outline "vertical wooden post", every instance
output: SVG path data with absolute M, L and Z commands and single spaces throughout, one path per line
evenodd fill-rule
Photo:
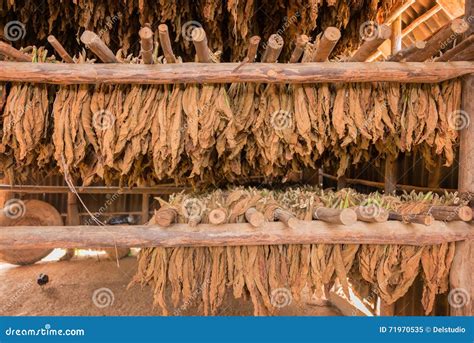
M 147 193 L 146 193 L 142 195 L 142 203 L 141 224 L 145 224 L 148 222 L 149 218 L 149 201 L 150 195 Z
M 391 193 L 395 191 L 398 178 L 397 171 L 397 156 L 393 156 L 389 155 L 391 156 L 387 156 L 385 163 L 385 173 L 384 178 L 385 188 L 384 186 L 385 193 Z M 391 54 L 394 55 L 398 53 L 402 47 L 402 29 L 401 16 L 398 16 L 393 22 L 391 26 Z
M 450 274 L 450 292 L 448 297 L 452 316 L 474 316 L 474 310 L 474 240 L 456 242 L 455 254 Z M 474 76 L 470 75 L 463 78 L 462 85 L 462 98 L 460 115 L 466 116 L 464 121 L 467 125 L 463 127 L 460 133 L 459 162 L 459 175 L 458 188 L 460 192 L 474 192 L 474 147 L 472 143 L 474 140 L 474 105 L 472 101 L 474 94 Z M 465 6 L 465 18 L 469 18 L 474 12 L 472 0 L 466 0 Z M 464 37 L 469 36 L 474 31 L 471 24 Z
M 67 192 L 67 214 L 66 221 L 67 225 L 80 225 L 80 219 L 79 215 L 77 198 L 75 194 L 71 192 Z

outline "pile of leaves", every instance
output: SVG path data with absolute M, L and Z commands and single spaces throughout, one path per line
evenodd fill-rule
M 222 85 L 77 85 L 56 87 L 23 83 L 11 85 L 2 114 L 3 133 L 1 147 L 4 168 L 16 179 L 47 166 L 69 173 L 86 185 L 102 179 L 108 184 L 115 182 L 127 185 L 154 184 L 166 178 L 180 182 L 199 181 L 214 183 L 218 180 L 236 181 L 259 175 L 271 179 L 281 179 L 293 173 L 322 165 L 329 169 L 335 169 L 340 177 L 350 165 L 401 152 L 421 151 L 429 166 L 436 163 L 436 154 L 444 157 L 446 167 L 453 163 L 459 131 L 456 122 L 460 104 L 460 80 L 452 80 L 437 84 L 364 83 L 337 85 L 322 84 L 310 85 L 272 85 L 244 84 Z
M 154 303 L 160 307 L 165 315 L 172 314 L 173 310 L 198 298 L 204 315 L 215 315 L 227 292 L 232 292 L 235 298 L 250 298 L 254 306 L 254 315 L 271 315 L 278 307 L 277 294 L 283 290 L 292 298 L 298 300 L 304 288 L 319 297 L 338 280 L 344 292 L 348 297 L 350 284 L 357 291 L 365 287 L 376 293 L 390 305 L 406 293 L 418 274 L 423 274 L 424 286 L 422 303 L 427 313 L 431 312 L 436 294 L 446 292 L 448 285 L 448 275 L 454 252 L 454 244 L 444 244 L 422 247 L 398 245 L 318 244 L 251 246 L 155 248 L 141 248 L 138 259 L 139 265 L 137 274 L 131 284 L 153 285 L 154 291 Z M 199 194 L 175 194 L 167 202 L 159 198 L 161 206 L 174 209 L 178 215 L 178 222 L 187 223 L 190 218 L 198 214 L 202 223 L 208 223 L 208 214 L 215 209 L 227 209 L 226 223 L 245 222 L 244 214 L 248 208 L 253 207 L 264 214 L 266 221 L 275 221 L 274 212 L 277 207 L 289 211 L 301 220 L 311 220 L 314 209 L 318 206 L 345 208 L 363 204 L 377 204 L 388 209 L 397 209 L 402 204 L 413 203 L 455 205 L 468 203 L 454 192 L 442 195 L 406 193 L 399 197 L 376 194 L 364 195 L 347 188 L 337 192 L 308 187 L 274 190 L 239 187 Z M 156 223 L 154 217 L 149 224 Z
M 183 33 L 189 32 L 190 27 L 201 25 L 212 39 L 211 49 L 225 51 L 227 57 L 232 60 L 240 60 L 245 56 L 248 39 L 253 35 L 259 35 L 266 40 L 272 34 L 277 32 L 282 35 L 286 42 L 290 42 L 299 34 L 315 35 L 330 25 L 342 29 L 343 37 L 335 54 L 354 50 L 360 42 L 359 29 L 360 25 L 369 20 L 378 20 L 382 22 L 392 8 L 398 5 L 399 0 L 388 0 L 376 1 L 368 0 L 340 1 L 262 0 L 198 1 L 178 0 L 142 1 L 144 0 L 100 1 L 87 0 L 58 2 L 53 0 L 0 0 L 1 34 L 9 21 L 21 22 L 25 29 L 18 37 L 23 39 L 15 43 L 24 46 L 32 44 L 43 44 L 49 34 L 54 34 L 72 55 L 77 54 L 80 50 L 78 35 L 85 29 L 95 31 L 115 52 L 120 48 L 128 53 L 139 53 L 137 41 L 139 28 L 146 23 L 151 23 L 155 31 L 161 22 L 169 25 L 172 37 L 176 39 L 176 51 L 179 56 L 192 51 L 192 44 L 188 41 L 180 39 Z M 288 60 L 292 48 L 288 43 L 281 57 L 283 61 Z

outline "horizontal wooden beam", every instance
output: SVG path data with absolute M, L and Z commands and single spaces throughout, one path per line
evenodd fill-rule
M 83 194 L 111 194 L 115 193 L 126 194 L 170 194 L 183 191 L 184 190 L 191 190 L 193 187 L 179 186 L 169 184 L 165 185 L 158 185 L 147 187 L 121 188 L 119 187 L 93 186 L 85 186 L 87 187 L 76 186 L 76 192 Z M 40 194 L 47 193 L 51 194 L 58 193 L 66 193 L 70 191 L 68 186 L 27 185 L 15 186 L 0 184 L 0 191 L 5 191 L 17 193 L 36 194 Z
M 192 228 L 186 224 L 174 224 L 168 227 L 154 225 L 120 226 L 78 226 L 42 227 L 30 226 L 0 227 L 0 249 L 63 248 L 137 247 L 219 246 L 298 244 L 324 243 L 329 244 L 391 244 L 428 245 L 470 239 L 474 234 L 471 224 L 463 222 L 446 223 L 437 221 L 429 227 L 417 224 L 406 224 L 396 221 L 388 221 L 384 223 L 368 223 L 358 222 L 350 226 L 339 225 L 317 221 L 300 221 L 292 230 L 281 222 L 266 222 L 258 229 L 247 223 L 213 225 L 209 224 L 200 224 Z
M 37 83 L 66 84 L 162 84 L 185 83 L 234 83 L 247 82 L 270 83 L 305 83 L 340 82 L 373 82 L 382 81 L 424 83 L 440 82 L 468 74 L 474 73 L 474 62 L 424 63 L 372 62 L 374 63 L 354 62 L 340 63 L 334 62 L 282 64 L 276 63 L 251 63 L 243 65 L 234 72 L 240 63 L 192 63 L 147 65 L 139 64 L 76 64 L 0 62 L 0 81 L 30 82 Z

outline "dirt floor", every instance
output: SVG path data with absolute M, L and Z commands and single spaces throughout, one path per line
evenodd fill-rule
M 150 287 L 135 286 L 127 291 L 127 286 L 135 273 L 137 265 L 135 257 L 130 257 L 120 260 L 119 267 L 115 261 L 107 260 L 104 255 L 97 255 L 77 257 L 70 261 L 43 261 L 33 265 L 21 267 L 0 263 L 0 315 L 15 315 L 34 316 L 38 315 L 71 316 L 149 316 L 161 314 L 160 308 L 152 308 L 152 292 Z M 293 303 L 278 309 L 277 315 L 295 315 L 328 316 L 341 315 L 334 307 L 310 305 L 306 303 Z M 233 299 L 230 295 L 221 308 L 218 315 L 252 315 L 252 307 L 250 301 L 239 299 Z M 194 304 L 190 304 L 188 309 L 178 309 L 180 315 L 200 315 L 197 298 Z M 49 282 L 43 286 L 38 286 L 37 279 L 40 274 L 48 274 Z M 171 313 L 178 313 L 175 308 Z

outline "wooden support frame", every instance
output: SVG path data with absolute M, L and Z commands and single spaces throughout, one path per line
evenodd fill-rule
M 283 64 L 277 63 L 250 63 L 242 66 L 235 72 L 240 63 L 192 63 L 147 65 L 141 64 L 76 64 L 0 62 L 0 81 L 64 84 L 161 84 L 190 83 L 235 83 L 246 82 L 269 83 L 315 83 L 338 82 L 376 82 L 380 81 L 429 83 L 440 82 L 468 74 L 474 73 L 474 62 L 457 62 L 415 63 L 382 62 L 364 63 L 353 62 L 339 63 L 335 62 Z
M 202 224 L 192 227 L 187 224 L 173 224 L 167 227 L 155 225 L 136 225 L 80 226 L 38 227 L 30 226 L 0 227 L 0 249 L 59 248 L 131 247 L 153 247 L 157 246 L 170 247 L 186 246 L 190 247 L 209 246 L 271 245 L 280 244 L 401 244 L 421 246 L 466 240 L 472 238 L 474 234 L 470 224 L 463 222 L 446 223 L 437 221 L 429 227 L 417 224 L 406 224 L 396 221 L 388 221 L 384 223 L 368 223 L 358 222 L 350 226 L 339 225 L 317 221 L 299 221 L 293 230 L 281 222 L 266 222 L 258 229 L 248 223 L 224 224 L 220 225 Z
M 450 314 L 454 316 L 474 316 L 474 239 L 471 237 L 462 242 L 457 242 L 452 266 L 450 274 L 450 292 L 448 297 L 450 305 Z M 462 86 L 461 113 L 466 116 L 467 125 L 460 132 L 458 189 L 462 192 L 474 193 L 474 148 L 472 143 L 474 140 L 474 105 L 472 99 L 474 95 L 474 76 L 472 75 L 463 78 Z M 465 17 L 470 18 L 474 13 L 474 4 L 472 0 L 466 0 L 465 6 Z M 471 35 L 474 30 L 471 24 L 464 37 Z M 471 199 L 471 206 L 473 203 L 473 199 Z M 471 231 L 474 232 L 471 224 Z

